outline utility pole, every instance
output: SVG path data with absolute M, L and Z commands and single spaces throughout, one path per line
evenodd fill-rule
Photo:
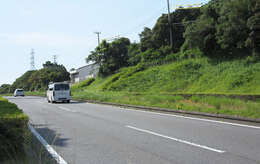
M 97 33 L 98 39 L 98 47 L 100 44 L 100 36 L 101 32 L 95 32 L 96 35 Z
M 31 70 L 35 70 L 35 60 L 34 56 L 35 52 L 34 54 L 34 49 L 32 49 L 31 52 L 30 62 Z
M 170 13 L 170 7 L 169 0 L 167 0 L 168 8 L 168 20 L 170 31 L 170 42 L 172 48 L 173 46 L 173 36 L 172 27 Z

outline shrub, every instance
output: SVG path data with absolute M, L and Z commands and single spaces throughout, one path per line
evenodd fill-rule
M 25 140 L 25 135 L 27 127 L 28 121 L 29 120 L 27 116 L 23 114 L 23 113 L 15 104 L 9 103 L 6 99 L 0 98 L 0 150 L 0 162 L 9 159 L 19 156 L 23 157 L 25 152 L 24 151 L 23 145 Z

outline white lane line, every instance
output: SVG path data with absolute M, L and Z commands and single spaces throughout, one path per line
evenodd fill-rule
M 59 164 L 68 164 L 53 148 L 46 142 L 34 128 L 30 125 L 29 124 L 29 128 L 34 135 L 41 143 L 46 149 L 50 154 L 56 161 Z
M 124 108 L 124 110 L 133 111 L 141 112 L 145 113 L 156 114 L 154 115 L 169 116 L 179 118 L 181 118 L 193 120 L 208 122 L 222 124 L 235 126 L 249 128 L 255 129 L 259 129 L 260 131 L 260 127 L 256 126 L 247 125 L 243 124 L 234 123 L 228 122 L 220 121 L 205 119 L 198 118 L 192 117 L 183 116 L 179 115 L 169 114 L 154 112 L 145 111 L 139 110 L 128 109 Z
M 172 140 L 178 142 L 189 145 L 196 147 L 197 147 L 208 150 L 213 151 L 219 153 L 223 153 L 226 151 L 220 150 L 206 146 L 198 144 L 183 140 L 171 137 L 157 133 L 147 130 L 141 129 L 131 126 L 126 126 L 127 128 L 134 129 L 134 130 L 142 132 L 151 134 L 157 136 Z
M 77 112 L 72 110 L 71 109 L 60 106 L 58 108 L 65 111 L 75 113 Z

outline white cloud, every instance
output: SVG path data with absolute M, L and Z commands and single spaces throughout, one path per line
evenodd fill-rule
M 45 46 L 43 47 L 49 46 L 53 47 L 74 46 L 78 46 L 82 47 L 82 46 L 91 48 L 91 47 L 95 46 L 96 42 L 96 40 L 95 36 L 88 37 L 86 36 L 69 35 L 59 34 L 48 34 L 36 32 L 31 32 L 33 33 L 28 33 L 8 34 L 0 34 L 0 42 L 4 42 L 9 44 L 13 44 L 21 46 L 28 46 L 32 47 L 33 46 Z

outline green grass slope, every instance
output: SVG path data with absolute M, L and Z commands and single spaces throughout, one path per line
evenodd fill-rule
M 188 59 L 165 65 L 162 65 L 145 68 L 145 66 L 141 64 L 137 66 L 122 69 L 119 73 L 107 78 L 99 78 L 90 85 L 82 87 L 81 89 L 85 88 L 89 90 L 115 91 L 132 92 L 143 92 L 166 93 L 206 93 L 237 94 L 260 94 L 260 62 L 250 63 L 246 60 L 241 60 L 218 62 L 212 62 L 205 58 L 200 58 L 198 59 Z
M 196 94 L 217 94 L 254 95 L 260 95 L 260 62 L 252 62 L 246 59 L 236 60 L 230 61 L 214 62 L 204 58 L 198 58 L 196 59 L 186 59 L 177 61 L 170 64 L 153 66 L 148 67 L 143 64 L 122 69 L 118 73 L 106 78 L 98 78 L 94 80 L 83 82 L 72 87 L 73 98 L 84 100 L 89 100 L 146 106 L 161 107 L 171 109 L 177 109 L 229 115 L 252 118 L 260 118 L 260 101 L 256 99 L 253 101 L 249 100 L 235 99 L 230 97 L 216 96 L 200 96 Z M 187 97 L 180 95 L 173 95 L 178 93 L 189 94 L 195 94 L 191 97 Z

